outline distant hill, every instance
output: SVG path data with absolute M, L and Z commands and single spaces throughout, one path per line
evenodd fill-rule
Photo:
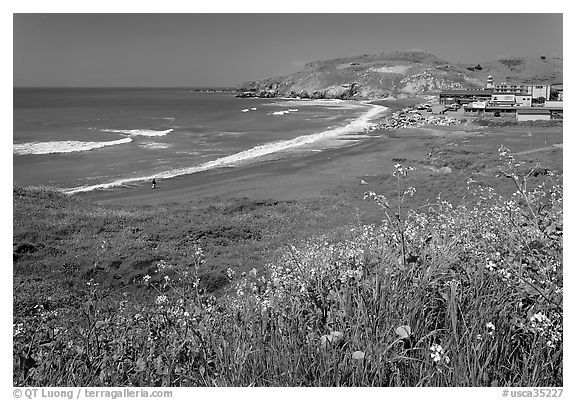
M 271 78 L 244 83 L 237 89 L 241 92 L 246 92 L 245 96 L 360 99 L 393 98 L 408 97 L 418 95 L 435 94 L 442 90 L 458 88 L 484 88 L 488 75 L 493 75 L 495 83 L 562 83 L 562 58 L 514 58 L 491 61 L 474 65 L 453 63 L 424 52 L 392 52 L 375 55 L 366 55 L 312 62 L 307 64 L 302 71 L 283 77 Z

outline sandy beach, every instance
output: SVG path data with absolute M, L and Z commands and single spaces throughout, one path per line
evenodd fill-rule
M 288 200 L 308 199 L 323 196 L 336 196 L 347 194 L 354 198 L 363 194 L 371 183 L 375 184 L 382 175 L 389 175 L 394 162 L 392 160 L 399 155 L 408 159 L 425 159 L 430 141 L 439 139 L 439 132 L 431 129 L 411 129 L 398 134 L 382 131 L 370 132 L 370 138 L 360 140 L 356 143 L 345 147 L 329 149 L 311 154 L 287 159 L 258 162 L 248 165 L 231 168 L 221 168 L 158 181 L 158 188 L 152 191 L 149 182 L 105 190 L 97 190 L 76 195 L 104 203 L 123 205 L 156 205 L 176 203 L 183 203 L 215 197 Z
M 459 125 L 448 127 L 434 126 L 404 129 L 396 132 L 384 131 L 370 131 L 370 137 L 342 147 L 329 149 L 305 155 L 276 160 L 254 162 L 243 166 L 219 168 L 157 181 L 157 189 L 152 191 L 150 181 L 111 189 L 79 193 L 75 195 L 104 204 L 131 206 L 183 204 L 193 202 L 208 202 L 212 199 L 271 199 L 283 201 L 336 197 L 354 201 L 362 200 L 366 191 L 384 192 L 389 191 L 394 163 L 421 165 L 416 174 L 422 200 L 433 197 L 440 192 L 444 194 L 459 193 L 465 185 L 465 174 L 437 174 L 437 168 L 427 166 L 431 148 L 447 148 L 463 152 L 478 151 L 496 156 L 500 145 L 508 143 L 511 148 L 526 149 L 526 157 L 542 147 L 534 144 L 532 149 L 528 149 L 528 140 L 513 129 L 487 129 L 472 125 Z M 545 162 L 551 163 L 561 170 L 561 147 L 548 146 L 537 157 Z M 546 128 L 533 141 L 562 144 L 562 128 Z

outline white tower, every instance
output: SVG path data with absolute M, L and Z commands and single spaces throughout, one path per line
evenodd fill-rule
M 488 89 L 494 89 L 494 81 L 492 76 L 490 74 L 487 78 L 487 82 L 486 87 Z

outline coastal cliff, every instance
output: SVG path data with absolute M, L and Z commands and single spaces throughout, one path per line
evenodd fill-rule
M 537 57 L 533 58 L 508 58 L 471 65 L 454 63 L 424 52 L 392 52 L 375 55 L 366 55 L 312 62 L 305 65 L 303 70 L 284 77 L 278 77 L 243 83 L 238 89 L 238 97 L 285 97 L 343 99 L 366 99 L 399 98 L 438 93 L 440 91 L 450 89 L 479 88 L 484 86 L 488 75 L 492 75 L 497 83 L 503 82 L 516 83 L 562 83 L 562 58 Z

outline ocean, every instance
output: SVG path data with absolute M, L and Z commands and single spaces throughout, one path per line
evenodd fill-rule
M 242 99 L 229 92 L 200 92 L 194 89 L 58 88 L 14 88 L 14 112 L 13 148 L 14 184 L 18 186 L 52 186 L 68 193 L 117 187 L 193 173 L 219 167 L 231 167 L 264 159 L 293 156 L 305 152 L 321 151 L 329 147 L 347 145 L 360 138 L 372 119 L 386 111 L 385 107 L 363 103 L 332 100 L 266 99 Z

